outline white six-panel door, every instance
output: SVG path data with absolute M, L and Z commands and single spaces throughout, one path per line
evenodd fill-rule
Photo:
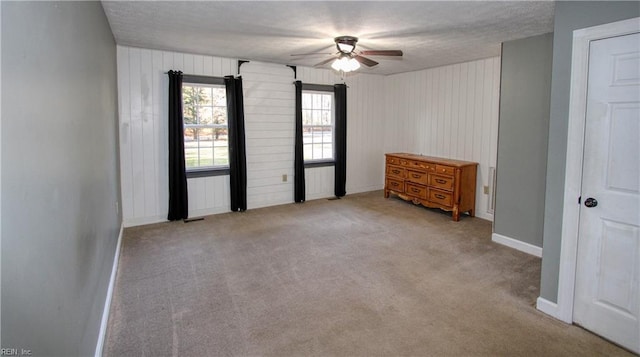
M 635 352 L 640 352 L 640 140 L 640 33 L 592 41 L 590 45 L 582 189 L 579 230 L 574 308 L 574 321 L 579 324 Z

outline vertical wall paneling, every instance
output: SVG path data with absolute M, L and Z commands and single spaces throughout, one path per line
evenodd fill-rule
M 133 191 L 131 175 L 131 137 L 130 114 L 130 107 L 129 103 L 130 97 L 129 74 L 128 57 L 129 53 L 128 49 L 117 48 L 117 72 L 119 116 L 119 131 L 121 188 L 122 200 L 122 209 L 123 219 L 134 216 L 133 211 Z M 123 63 L 128 65 L 123 67 Z
M 168 184 L 167 169 L 168 165 L 167 122 L 168 98 L 167 100 L 168 84 L 166 72 L 171 69 L 180 70 L 188 74 L 200 75 L 223 76 L 236 73 L 236 60 L 206 56 L 121 46 L 117 46 L 118 84 L 120 135 L 120 152 L 123 219 L 125 226 L 129 226 L 162 221 L 166 219 L 168 200 Z M 228 211 L 228 176 L 217 177 L 195 178 L 188 180 L 190 216 L 195 216 Z
M 383 185 L 384 165 L 385 108 L 385 77 L 360 73 L 346 76 L 344 80 L 348 86 L 347 97 L 347 177 L 346 187 L 347 194 L 381 189 Z M 305 169 L 306 191 L 307 200 L 334 196 L 334 167 L 321 167 Z M 344 82 L 334 70 L 297 67 L 297 78 L 304 83 L 309 83 L 331 85 Z
M 246 149 L 247 163 L 247 203 L 248 209 L 279 204 L 289 203 L 293 201 L 293 180 L 282 181 L 282 175 L 293 178 L 294 118 L 294 74 L 291 69 L 283 65 L 270 64 L 251 61 L 242 65 L 241 69 L 244 91 Z
M 237 73 L 237 60 L 200 55 L 117 46 L 120 125 L 120 150 L 124 224 L 128 226 L 165 221 L 168 197 L 167 184 L 168 147 L 167 140 L 167 71 L 173 69 L 196 75 L 224 76 Z M 248 178 L 248 208 L 254 208 L 292 202 L 294 117 L 293 70 L 283 65 L 252 62 L 243 64 L 241 72 L 244 83 Z M 347 77 L 348 93 L 348 152 L 347 193 L 353 193 L 381 189 L 383 184 L 384 100 L 384 76 L 358 74 Z M 197 216 L 229 211 L 229 188 L 228 175 L 188 179 L 189 216 Z M 307 199 L 313 199 L 333 196 L 333 167 L 306 169 Z M 342 81 L 335 71 L 298 67 L 298 79 L 307 83 L 334 84 Z M 287 182 L 282 182 L 282 174 L 288 175 Z
M 385 152 L 403 151 L 475 161 L 479 162 L 477 208 L 478 216 L 489 219 L 488 196 L 483 193 L 483 186 L 493 187 L 489 180 L 489 167 L 495 167 L 500 63 L 498 57 L 386 77 L 359 73 L 347 76 L 344 80 L 348 85 L 347 194 L 381 189 L 383 185 Z M 120 149 L 123 219 L 126 226 L 165 221 L 168 197 L 167 184 L 167 71 L 173 69 L 196 75 L 224 76 L 237 73 L 237 60 L 209 56 L 117 46 L 120 129 Z M 248 178 L 248 207 L 254 208 L 292 202 L 294 113 L 293 71 L 285 65 L 251 62 L 243 64 L 241 72 L 244 82 Z M 190 216 L 227 212 L 229 208 L 229 190 L 228 175 L 188 179 Z M 308 200 L 333 196 L 333 167 L 305 169 Z M 333 70 L 297 67 L 297 78 L 306 83 L 333 84 L 343 81 Z M 282 174 L 287 175 L 287 182 L 282 181 Z
M 488 186 L 491 194 L 493 185 L 489 168 L 496 166 L 500 65 L 500 59 L 496 57 L 415 72 L 393 75 L 385 77 L 386 108 L 385 129 L 386 133 L 384 147 L 387 152 L 402 151 L 479 162 L 478 170 L 476 206 L 477 216 L 487 219 L 493 219 L 492 213 L 488 211 L 490 195 L 484 194 L 484 186 Z

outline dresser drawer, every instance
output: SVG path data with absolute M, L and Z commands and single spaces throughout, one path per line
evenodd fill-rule
M 432 163 L 416 161 L 411 161 L 410 163 L 410 167 L 417 168 L 417 169 L 429 172 L 435 172 L 436 168 L 436 165 Z
M 440 205 L 447 206 L 452 206 L 452 193 L 433 189 L 429 189 L 429 201 Z
M 441 165 L 436 165 L 436 167 L 435 172 L 439 174 L 449 175 L 453 176 L 455 172 L 455 168 L 453 167 Z
M 400 159 L 396 157 L 387 157 L 386 160 L 386 164 L 396 165 L 400 165 Z
M 407 170 L 407 172 L 406 179 L 409 181 L 426 185 L 428 184 L 428 175 L 426 172 L 411 170 Z
M 452 190 L 454 186 L 454 177 L 448 176 L 436 175 L 433 174 L 429 175 L 428 185 L 439 189 L 448 190 Z
M 402 180 L 396 180 L 391 178 L 387 178 L 386 181 L 386 189 L 391 190 L 395 192 L 401 193 L 404 192 L 404 184 Z
M 406 175 L 406 169 L 402 167 L 397 166 L 387 165 L 386 170 L 386 175 L 390 177 L 394 177 L 402 179 L 404 179 Z
M 406 182 L 406 188 L 405 193 L 412 196 L 424 199 L 427 199 L 427 194 L 428 190 L 425 186 L 417 185 L 410 182 Z

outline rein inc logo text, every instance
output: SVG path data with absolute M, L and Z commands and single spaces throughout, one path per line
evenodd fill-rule
M 0 356 L 30 356 L 32 355 L 32 351 L 30 349 L 18 348 L 0 348 Z

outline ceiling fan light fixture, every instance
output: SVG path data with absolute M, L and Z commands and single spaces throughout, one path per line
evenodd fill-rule
M 337 45 L 340 52 L 345 53 L 350 53 L 354 50 L 355 46 L 356 45 L 343 43 L 338 43 Z
M 360 67 L 360 63 L 356 60 L 353 58 L 348 57 L 350 56 L 341 56 L 341 57 L 337 59 L 332 63 L 331 67 L 336 71 L 349 72 L 356 70 Z

